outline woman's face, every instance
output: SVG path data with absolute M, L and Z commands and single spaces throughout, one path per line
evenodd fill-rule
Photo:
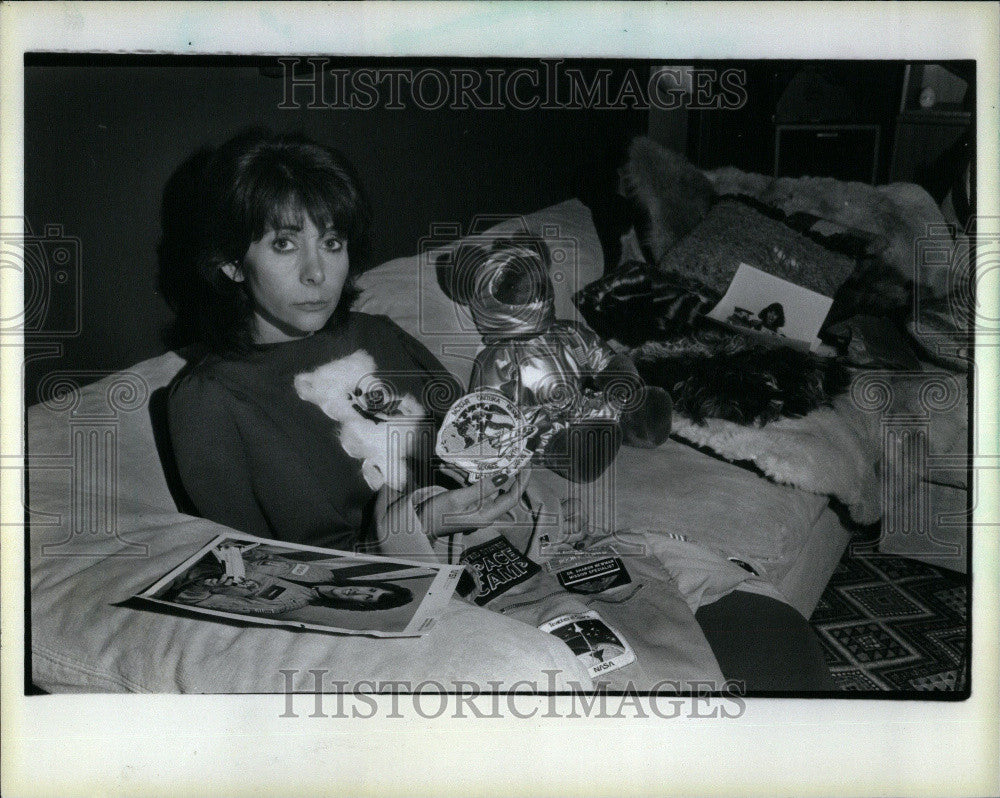
M 317 587 L 317 591 L 323 596 L 332 597 L 361 604 L 376 604 L 383 596 L 391 591 L 375 586 L 353 586 L 349 585 L 339 586 L 326 585 L 321 587 Z
M 278 229 L 269 230 L 259 239 L 251 243 L 240 267 L 230 264 L 223 267 L 230 278 L 240 282 L 246 282 L 254 303 L 254 341 L 260 344 L 278 343 L 304 337 L 323 328 L 335 310 L 348 275 L 349 260 L 345 242 L 334 229 L 319 229 L 304 211 L 300 223 L 288 222 Z

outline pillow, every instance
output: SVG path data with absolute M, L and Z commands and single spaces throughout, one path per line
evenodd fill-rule
M 729 198 L 736 200 L 808 237 L 828 250 L 840 253 L 857 260 L 867 255 L 873 255 L 885 248 L 886 241 L 875 233 L 844 224 L 834 219 L 830 219 L 805 210 L 801 210 L 789 213 L 780 208 L 767 205 L 751 196 L 735 195 Z
M 469 385 L 474 358 L 482 348 L 482 339 L 467 308 L 451 301 L 438 285 L 435 261 L 439 254 L 456 248 L 462 243 L 489 243 L 505 235 L 535 234 L 543 238 L 551 249 L 551 272 L 555 293 L 556 318 L 583 322 L 573 303 L 573 294 L 602 275 L 604 269 L 603 252 L 589 209 L 578 200 L 573 199 L 522 217 L 511 217 L 481 232 L 475 229 L 458 241 L 446 241 L 459 233 L 457 225 L 432 229 L 430 237 L 421 242 L 421 251 L 416 255 L 392 260 L 366 272 L 357 279 L 357 286 L 361 293 L 353 307 L 355 311 L 386 315 L 407 332 L 422 342 L 463 385 Z M 435 236 L 443 240 L 439 245 Z
M 630 347 L 652 340 L 665 340 L 690 332 L 721 298 L 721 293 L 710 290 L 697 281 L 672 272 L 664 272 L 642 261 L 628 261 L 586 286 L 576 295 L 575 300 L 587 323 L 603 338 L 616 340 Z
M 735 199 L 722 199 L 714 205 L 702 222 L 667 253 L 657 265 L 662 270 L 673 270 L 698 280 L 722 294 L 726 291 L 740 264 L 744 263 L 832 298 L 839 287 L 853 272 L 856 262 L 851 258 L 828 250 L 778 221 Z
M 509 686 L 524 678 L 565 691 L 573 680 L 589 686 L 588 674 L 567 646 L 557 638 L 505 616 L 452 599 L 435 626 L 425 637 L 384 640 L 224 622 L 208 622 L 194 613 L 158 611 L 129 599 L 224 530 L 223 526 L 176 512 L 157 452 L 149 404 L 184 364 L 180 356 L 170 352 L 72 392 L 57 392 L 27 411 L 27 433 L 32 455 L 28 484 L 30 529 L 28 560 L 30 567 L 31 674 L 36 685 L 50 692 L 257 693 L 315 689 L 310 669 L 323 669 L 326 679 L 438 681 L 465 679 L 481 684 L 497 678 Z M 113 455 L 113 480 L 89 466 Z M 288 685 L 281 669 L 294 671 L 294 684 Z

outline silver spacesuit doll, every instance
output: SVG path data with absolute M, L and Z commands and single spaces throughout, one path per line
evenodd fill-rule
M 475 359 L 469 390 L 485 387 L 496 388 L 516 403 L 535 432 L 530 444 L 535 465 L 544 465 L 575 482 L 590 481 L 602 473 L 613 460 L 621 443 L 646 447 L 659 446 L 669 435 L 672 405 L 664 390 L 644 386 L 630 359 L 611 350 L 597 335 L 583 325 L 555 318 L 553 287 L 549 275 L 549 251 L 544 241 L 532 235 L 496 240 L 490 248 L 464 244 L 449 258 L 438 262 L 438 281 L 449 297 L 466 305 L 486 346 Z

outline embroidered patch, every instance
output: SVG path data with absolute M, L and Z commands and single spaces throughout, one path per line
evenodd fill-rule
M 474 599 L 475 603 L 482 606 L 501 595 L 516 585 L 522 583 L 541 571 L 539 566 L 521 554 L 502 535 L 466 550 L 461 560 L 476 583 Z
M 436 454 L 444 460 L 460 468 L 475 479 L 502 473 L 510 475 L 520 471 L 531 457 L 531 452 L 527 447 L 528 441 L 535 432 L 534 426 L 528 423 L 517 406 L 501 392 L 493 389 L 479 389 L 458 399 L 447 412 L 439 430 L 436 445 Z
M 577 657 L 587 668 L 591 677 L 616 670 L 634 662 L 636 658 L 634 652 L 621 634 L 615 629 L 607 625 L 596 611 L 589 611 L 559 616 L 540 625 L 539 629 L 552 634 L 565 642 Z
M 621 559 L 614 557 L 610 557 L 589 562 L 559 571 L 556 575 L 559 582 L 567 591 L 584 594 L 598 593 L 613 588 L 631 583 L 631 578 Z

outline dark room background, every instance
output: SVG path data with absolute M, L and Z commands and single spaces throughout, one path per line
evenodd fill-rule
M 25 398 L 28 405 L 39 402 L 39 380 L 55 371 L 68 371 L 81 384 L 165 351 L 163 333 L 172 316 L 155 289 L 163 187 L 180 164 L 202 146 L 219 144 L 244 127 L 258 124 L 279 131 L 299 131 L 342 150 L 355 165 L 369 191 L 376 220 L 372 264 L 414 253 L 433 223 L 458 224 L 464 231 L 475 215 L 524 214 L 576 196 L 591 208 L 604 244 L 612 256 L 625 211 L 616 195 L 617 174 L 632 136 L 647 133 L 704 169 L 727 165 L 771 175 L 821 175 L 879 183 L 903 180 L 921 183 L 939 202 L 971 156 L 974 62 L 918 66 L 895 62 L 729 61 L 670 67 L 692 83 L 691 71 L 738 71 L 745 91 L 738 106 L 698 108 L 696 90 L 678 109 L 664 110 L 639 102 L 565 102 L 523 110 L 501 101 L 499 109 L 456 108 L 449 102 L 432 111 L 408 101 L 400 108 L 309 107 L 310 91 L 299 88 L 283 109 L 289 67 L 297 80 L 313 75 L 313 64 L 298 58 L 291 67 L 273 58 L 27 55 L 25 59 L 25 210 L 38 259 L 25 270 L 26 319 Z M 601 69 L 612 96 L 632 78 L 645 83 L 654 65 L 651 61 L 532 59 L 513 60 L 329 58 L 320 61 L 328 73 L 361 69 L 499 70 L 508 76 L 521 69 L 544 76 L 553 63 L 576 70 L 590 86 Z M 920 105 L 928 88 L 938 90 L 939 102 L 928 111 Z M 64 240 L 71 257 L 61 268 L 51 259 Z
M 372 263 L 414 253 L 433 222 L 468 224 L 475 214 L 523 214 L 578 195 L 613 192 L 615 172 L 631 136 L 646 131 L 647 110 L 427 110 L 416 107 L 364 110 L 307 108 L 308 92 L 298 109 L 281 109 L 284 81 L 276 62 L 92 58 L 27 57 L 25 74 L 25 212 L 32 236 L 79 239 L 79 268 L 71 269 L 71 283 L 79 279 L 79 319 L 74 300 L 75 284 L 55 286 L 43 321 L 26 339 L 25 398 L 28 405 L 39 401 L 39 380 L 53 371 L 85 372 L 83 383 L 165 351 L 162 334 L 172 315 L 156 290 L 156 249 L 160 233 L 160 209 L 165 183 L 184 159 L 206 144 L 219 144 L 247 125 L 263 125 L 279 131 L 297 130 L 342 150 L 356 167 L 369 191 L 376 221 Z M 414 69 L 429 63 L 442 70 L 461 62 L 434 62 L 405 62 Z M 618 72 L 630 65 L 604 62 Z

